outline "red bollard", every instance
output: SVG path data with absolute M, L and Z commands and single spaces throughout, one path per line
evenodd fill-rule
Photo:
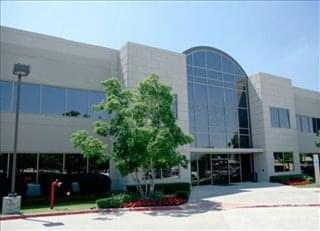
M 51 183 L 51 191 L 50 204 L 50 208 L 52 209 L 54 208 L 55 198 L 55 191 L 56 187 L 60 187 L 62 184 L 62 182 L 59 182 L 57 178 L 56 180 Z

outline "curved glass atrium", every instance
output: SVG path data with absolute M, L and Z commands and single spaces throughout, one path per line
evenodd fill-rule
M 190 131 L 194 138 L 193 147 L 206 148 L 251 148 L 249 113 L 247 86 L 247 76 L 239 64 L 231 57 L 222 51 L 209 47 L 194 47 L 184 52 L 187 57 L 187 71 Z

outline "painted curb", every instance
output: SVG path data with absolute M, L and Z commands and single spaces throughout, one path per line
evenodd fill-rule
M 157 207 L 147 207 L 127 208 L 120 208 L 100 209 L 81 210 L 75 211 L 55 212 L 40 213 L 12 215 L 1 215 L 0 217 L 0 221 L 11 220 L 18 219 L 22 219 L 40 217 L 60 216 L 69 215 L 85 214 L 90 213 L 100 213 L 115 212 L 119 212 L 124 211 L 122 212 L 131 211 L 156 211 L 175 210 L 179 210 L 182 208 L 179 206 L 161 206 Z

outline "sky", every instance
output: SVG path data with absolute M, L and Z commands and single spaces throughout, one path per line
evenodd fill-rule
M 1 25 L 45 34 L 60 37 L 71 40 L 118 49 L 128 41 L 134 42 L 178 52 L 182 52 L 194 46 L 204 45 L 215 47 L 224 51 L 236 59 L 249 75 L 259 72 L 264 72 L 292 79 L 294 86 L 320 91 L 320 62 L 319 58 L 320 22 L 320 2 L 313 1 L 293 2 L 288 1 L 280 2 L 190 2 L 145 2 L 111 2 L 59 1 L 55 2 L 7 1 L 1 0 Z

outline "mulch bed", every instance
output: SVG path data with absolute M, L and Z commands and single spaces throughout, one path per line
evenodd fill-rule
M 287 180 L 282 182 L 283 184 L 296 186 L 297 185 L 304 185 L 312 183 L 308 180 L 294 179 L 296 180 Z
M 161 200 L 142 199 L 135 200 L 124 204 L 121 206 L 124 208 L 130 208 L 143 207 L 162 206 L 175 206 L 183 204 L 187 202 L 187 200 L 185 199 L 180 198 L 176 197 L 166 197 Z

